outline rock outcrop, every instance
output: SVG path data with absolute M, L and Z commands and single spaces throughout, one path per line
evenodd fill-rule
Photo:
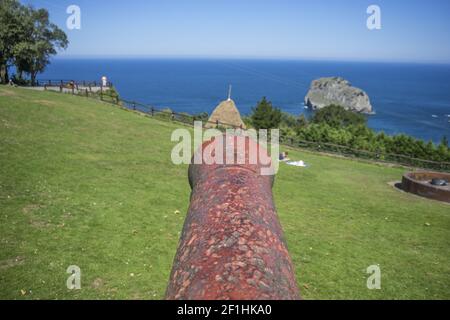
M 332 77 L 328 78 L 321 78 L 313 81 L 309 91 L 305 98 L 305 105 L 313 110 L 322 108 L 333 104 L 340 105 L 346 109 L 356 112 L 365 113 L 373 113 L 373 109 L 368 96 L 363 90 L 351 86 L 350 82 L 340 77 Z

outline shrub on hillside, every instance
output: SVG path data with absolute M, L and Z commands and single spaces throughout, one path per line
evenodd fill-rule
M 282 114 L 279 108 L 273 107 L 271 102 L 266 99 L 264 96 L 261 101 L 257 105 L 256 107 L 252 108 L 251 121 L 253 127 L 258 130 L 261 129 L 268 129 L 279 128 L 281 122 Z
M 335 128 L 340 127 L 366 125 L 367 119 L 363 114 L 357 113 L 347 110 L 341 106 L 337 105 L 331 105 L 316 111 L 314 115 L 311 120 L 312 123 L 320 124 L 325 123 Z

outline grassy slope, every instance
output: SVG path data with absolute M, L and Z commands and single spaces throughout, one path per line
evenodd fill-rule
M 91 100 L 52 93 L 0 87 L 0 298 L 141 298 L 158 299 L 163 297 L 178 239 L 188 205 L 190 189 L 187 180 L 187 166 L 174 166 L 170 159 L 170 135 L 176 125 L 151 119 Z M 303 296 L 308 299 L 317 298 L 450 298 L 450 206 L 398 192 L 386 184 L 390 181 L 398 180 L 404 170 L 317 155 L 293 150 L 290 157 L 307 161 L 312 166 L 307 169 L 281 166 L 274 189 L 275 199 Z M 66 290 L 66 268 L 73 264 L 82 267 L 82 291 Z M 365 269 L 371 264 L 379 264 L 382 272 L 382 290 L 367 290 Z

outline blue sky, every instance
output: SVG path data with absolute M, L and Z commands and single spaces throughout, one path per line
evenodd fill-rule
M 450 63 L 450 1 L 445 0 L 235 0 L 62 0 L 21 0 L 22 3 L 46 8 L 50 11 L 51 19 L 67 32 L 70 42 L 69 49 L 60 55 L 66 57 L 198 57 L 221 58 L 267 58 L 372 61 L 431 62 L 440 63 Z M 366 10 L 371 3 L 381 7 L 382 29 L 369 31 L 366 26 L 367 15 Z M 81 30 L 66 30 L 67 13 L 65 9 L 73 3 L 81 8 Z

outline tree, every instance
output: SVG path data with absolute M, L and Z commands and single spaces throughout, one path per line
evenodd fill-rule
M 301 114 L 298 118 L 296 122 L 296 125 L 298 128 L 302 128 L 307 126 L 308 125 L 308 121 L 304 114 Z
M 24 13 L 24 7 L 16 0 L 0 0 L 0 83 L 8 83 L 9 77 L 8 69 L 14 64 L 14 49 L 16 44 L 25 40 L 26 40 L 25 29 L 25 20 L 23 19 Z
M 35 10 L 28 6 L 26 15 L 27 23 L 27 37 L 28 41 L 24 41 L 16 44 L 14 54 L 16 62 L 19 72 L 24 71 L 30 75 L 32 85 L 35 84 L 37 74 L 44 71 L 46 67 L 50 62 L 50 57 L 56 54 L 58 49 L 66 49 L 68 45 L 67 35 L 59 28 L 54 24 L 49 21 L 49 15 L 47 10 L 43 9 Z
M 11 65 L 15 64 L 20 77 L 24 72 L 30 75 L 32 83 L 35 83 L 36 75 L 44 70 L 49 63 L 51 56 L 57 53 L 57 49 L 63 49 L 67 48 L 68 42 L 66 34 L 54 24 L 49 21 L 49 15 L 47 10 L 43 9 L 36 10 L 29 6 L 27 7 L 22 5 L 16 0 L 0 0 L 0 75 L 3 83 L 7 83 L 9 78 L 8 70 Z
M 291 114 L 286 112 L 282 112 L 281 115 L 281 123 L 280 121 L 281 126 L 286 127 L 290 127 L 295 128 L 297 119 L 298 118 Z
M 447 148 L 449 148 L 449 142 L 447 136 L 444 135 L 441 140 L 441 145 Z
M 252 108 L 251 120 L 252 124 L 255 129 L 268 129 L 279 128 L 280 122 L 281 122 L 282 114 L 279 108 L 273 107 L 271 102 L 266 99 L 264 96 L 261 101 L 257 105 L 255 108 Z
M 312 122 L 318 124 L 325 123 L 335 128 L 340 127 L 366 125 L 366 118 L 364 115 L 347 110 L 341 106 L 335 105 L 330 105 L 315 112 L 314 116 L 312 118 Z

